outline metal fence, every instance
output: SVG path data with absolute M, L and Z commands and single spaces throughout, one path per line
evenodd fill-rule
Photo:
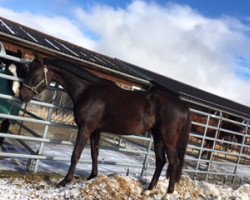
M 209 180 L 213 180 L 225 182 L 240 182 L 245 181 L 249 182 L 250 178 L 249 174 L 250 170 L 250 150 L 249 119 L 231 112 L 216 109 L 216 108 L 207 106 L 201 103 L 186 98 L 183 100 L 190 102 L 191 109 L 189 110 L 194 114 L 192 115 L 203 117 L 203 122 L 192 121 L 192 126 L 196 126 L 203 127 L 203 132 L 195 132 L 191 127 L 190 138 L 186 158 L 186 167 L 185 172 L 198 179 Z M 231 129 L 232 125 L 234 127 L 239 127 L 237 131 Z M 218 123 L 211 126 L 211 121 L 215 121 Z M 211 157 L 204 155 L 204 153 L 211 153 Z M 223 127 L 223 123 L 227 123 L 229 127 Z M 210 131 L 213 130 L 213 135 L 207 133 Z M 209 148 L 207 145 L 208 143 L 212 144 Z M 223 133 L 225 137 L 219 137 Z M 198 104 L 201 109 L 197 109 Z M 203 111 L 205 107 L 207 111 Z M 196 109 L 191 107 L 196 107 Z M 230 115 L 232 119 L 230 119 Z
M 182 99 L 190 104 L 190 112 L 196 115 L 203 117 L 203 122 L 192 121 L 192 126 L 198 126 L 203 127 L 203 132 L 190 132 L 190 139 L 185 160 L 184 173 L 190 174 L 193 178 L 208 180 L 210 179 L 224 181 L 243 181 L 249 178 L 246 173 L 250 171 L 250 157 L 249 155 L 250 147 L 248 131 L 249 127 L 249 120 L 244 117 L 215 108 L 194 100 L 183 94 Z M 15 130 L 8 133 L 0 133 L 0 136 L 6 138 L 10 141 L 18 141 L 18 145 L 20 145 L 26 150 L 21 152 L 1 152 L 0 156 L 25 160 L 24 164 L 26 169 L 30 173 L 36 173 L 40 172 L 41 161 L 62 162 L 69 164 L 70 160 L 70 153 L 67 156 L 58 154 L 52 155 L 44 151 L 45 147 L 48 145 L 73 147 L 77 126 L 71 122 L 66 122 L 62 119 L 67 115 L 71 116 L 72 108 L 60 105 L 60 101 L 56 103 L 53 102 L 60 93 L 64 92 L 56 85 L 48 89 L 53 92 L 51 103 L 37 100 L 33 100 L 27 105 L 23 104 L 21 112 L 19 116 L 15 116 L 6 114 L 0 114 L 0 119 L 7 119 L 16 121 Z M 104 134 L 102 140 L 106 145 L 102 145 L 100 149 L 125 153 L 134 158 L 141 160 L 139 163 L 131 163 L 119 161 L 109 157 L 104 159 L 99 160 L 99 165 L 108 167 L 111 166 L 119 167 L 126 169 L 126 173 L 139 173 L 143 175 L 152 173 L 154 169 L 154 156 L 152 144 L 152 137 L 148 134 L 144 136 L 124 136 L 120 137 Z M 237 132 L 227 129 L 223 129 L 221 125 L 225 121 L 242 127 L 243 131 Z M 4 94 L 0 94 L 0 98 L 8 100 L 14 103 L 21 101 L 17 98 Z M 222 131 L 227 133 L 231 137 L 227 140 L 218 137 Z M 58 139 L 58 135 L 50 130 L 54 128 L 58 128 L 63 132 Z M 12 80 L 20 80 L 11 76 L 0 74 L 0 78 L 4 78 Z M 55 114 L 60 112 L 68 114 L 62 115 L 61 120 L 55 120 Z M 82 162 L 86 165 L 90 165 L 91 159 L 82 159 L 78 162 Z M 45 117 L 39 114 L 40 109 L 45 109 L 46 113 Z M 211 152 L 211 157 L 204 157 L 204 151 Z M 215 133 L 213 137 L 207 134 L 212 128 Z M 210 124 L 211 120 L 216 120 L 218 125 L 214 126 Z M 208 148 L 206 145 L 208 141 L 212 141 L 212 147 Z M 236 136 L 242 137 L 241 142 L 235 141 Z M 232 120 L 226 116 L 233 116 L 237 120 Z M 13 59 L 9 55 L 7 59 Z M 37 144 L 31 146 L 31 142 Z

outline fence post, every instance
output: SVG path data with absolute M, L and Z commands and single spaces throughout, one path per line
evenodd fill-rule
M 38 158 L 35 162 L 34 169 L 33 173 L 35 174 L 37 173 L 40 161 Z M 49 125 L 45 125 L 44 131 L 43 133 L 43 137 L 44 139 L 48 137 L 47 136 L 49 129 Z M 39 149 L 37 153 L 39 155 L 41 155 L 43 152 L 44 146 L 44 142 L 41 142 Z M 53 109 L 51 108 L 49 108 L 47 120 L 50 121 L 51 119 Z M 52 102 L 56 97 L 58 92 L 56 91 L 58 90 L 55 90 L 53 95 Z M 58 88 L 59 85 L 56 82 L 55 88 Z
M 200 165 L 201 155 L 202 157 L 202 152 L 204 147 L 205 141 L 205 137 L 206 137 L 209 124 L 210 119 L 210 115 L 208 115 L 205 128 L 204 130 L 204 134 L 202 139 L 201 146 L 198 156 L 198 159 L 196 167 L 195 172 L 198 171 Z
M 148 160 L 152 145 L 153 141 L 153 138 L 151 132 L 150 135 L 150 139 L 147 151 L 147 153 L 144 160 L 141 173 L 141 176 L 144 176 L 146 173 L 148 166 Z
M 246 136 L 248 131 L 249 121 L 247 121 L 244 134 L 241 144 L 240 151 L 238 155 L 237 163 L 234 170 L 234 174 L 233 172 L 234 176 L 232 181 L 234 184 L 235 178 L 235 176 L 237 172 L 238 167 L 240 163 L 241 158 L 243 151 L 244 145 L 246 140 Z
M 217 129 L 215 134 L 214 139 L 216 139 L 216 140 L 213 141 L 213 145 L 212 150 L 213 150 L 210 155 L 211 155 L 210 158 L 209 163 L 208 161 L 208 166 L 207 171 L 206 178 L 205 180 L 207 181 L 209 175 L 210 169 L 212 162 L 214 154 L 214 152 L 216 145 L 217 140 L 216 142 L 217 139 L 218 139 L 218 135 L 220 131 L 220 128 L 222 124 L 222 112 L 220 112 L 220 117 L 219 121 L 217 125 Z

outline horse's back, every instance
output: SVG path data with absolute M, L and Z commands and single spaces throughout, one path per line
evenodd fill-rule
M 117 87 L 108 88 L 101 97 L 105 103 L 105 109 L 103 115 L 103 122 L 105 126 L 112 127 L 113 131 L 117 133 L 122 131 L 122 134 L 132 134 L 143 133 L 149 129 L 154 125 L 155 119 L 155 112 L 153 101 L 151 97 L 151 93 L 146 92 L 142 91 L 130 91 L 122 89 Z

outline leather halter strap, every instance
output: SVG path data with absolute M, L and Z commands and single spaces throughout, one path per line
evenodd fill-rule
M 40 94 L 39 93 L 37 90 L 41 84 L 42 85 L 44 82 L 47 87 L 48 85 L 47 74 L 48 70 L 45 64 L 43 71 L 44 73 L 44 78 L 35 86 L 32 87 L 26 84 L 24 84 L 22 85 L 29 89 L 36 94 Z

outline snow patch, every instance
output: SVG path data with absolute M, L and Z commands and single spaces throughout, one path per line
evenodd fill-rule
M 84 199 L 88 200 L 101 199 L 115 199 L 119 200 L 123 199 L 140 200 L 168 200 L 181 199 L 185 200 L 192 199 L 202 200 L 217 199 L 238 199 L 247 200 L 250 196 L 250 185 L 248 184 L 243 185 L 235 190 L 227 186 L 217 185 L 210 184 L 202 181 L 195 181 L 187 176 L 183 176 L 179 184 L 176 185 L 176 191 L 172 194 L 166 194 L 166 190 L 168 185 L 168 180 L 161 178 L 156 188 L 150 191 L 146 190 L 150 179 L 146 177 L 140 179 L 116 175 L 112 174 L 107 176 L 100 176 L 90 181 L 79 179 L 75 179 L 68 185 L 64 187 L 58 188 L 55 186 L 58 181 L 57 179 L 40 179 L 37 177 L 31 179 L 26 177 L 19 178 L 5 177 L 0 178 L 0 191 L 1 199 L 7 199 L 11 200 L 22 199 L 39 199 L 43 200 L 48 199 Z

